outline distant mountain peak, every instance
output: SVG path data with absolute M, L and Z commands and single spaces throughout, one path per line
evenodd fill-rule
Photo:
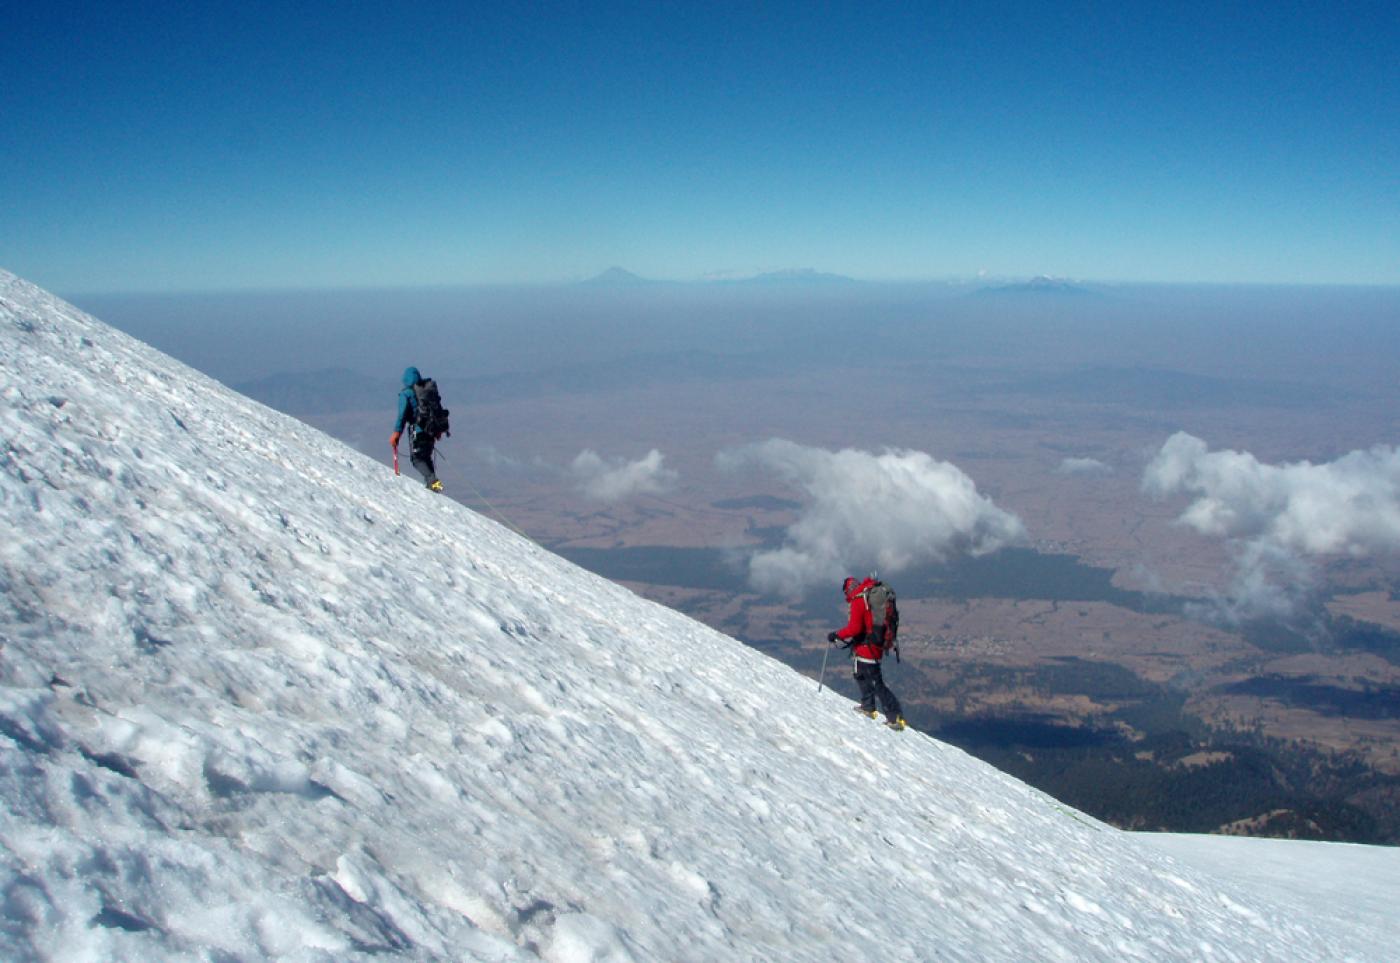
M 853 282 L 853 278 L 829 272 L 824 272 L 811 268 L 790 268 L 758 275 L 754 280 L 810 283 L 815 282 L 827 283 L 832 282 Z
M 1004 284 L 981 288 L 976 293 L 980 295 L 986 294 L 995 295 L 1080 295 L 1093 293 L 1088 289 L 1068 279 L 1039 275 L 1027 281 Z
M 636 286 L 657 283 L 618 266 L 611 266 L 599 274 L 582 282 L 583 284 L 601 286 Z

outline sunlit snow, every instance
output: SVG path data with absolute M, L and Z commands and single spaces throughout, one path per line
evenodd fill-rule
M 940 742 L 858 718 L 843 698 L 733 640 L 587 573 L 312 429 L 246 399 L 0 271 L 0 492 L 6 531 L 0 550 L 0 888 L 0 957 L 9 960 L 297 959 L 670 960 L 1289 960 L 1394 958 L 1400 923 L 1383 912 L 1351 912 L 1358 893 L 1400 906 L 1400 850 L 1265 844 L 1302 888 L 1232 871 L 1205 839 L 1148 839 L 1108 828 Z M 1312 865 L 1336 884 L 1306 888 Z M 470 420 L 470 399 L 459 400 L 453 416 Z

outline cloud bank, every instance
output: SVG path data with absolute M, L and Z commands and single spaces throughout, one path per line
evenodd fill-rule
M 559 468 L 552 466 L 539 456 L 527 461 L 507 455 L 491 445 L 477 445 L 472 448 L 473 455 L 488 468 L 506 474 L 548 474 L 554 476 L 559 475 Z
M 659 494 L 673 486 L 679 478 L 678 473 L 663 466 L 664 455 L 654 448 L 643 458 L 630 462 L 619 459 L 606 460 L 591 449 L 584 449 L 570 465 L 570 473 L 577 481 L 584 494 L 598 501 L 615 502 L 638 495 Z
M 1025 539 L 1023 522 L 977 492 L 974 482 L 955 466 L 914 450 L 887 450 L 880 455 L 850 449 L 834 452 L 775 439 L 721 453 L 716 460 L 723 469 L 754 468 L 772 473 L 802 490 L 805 496 L 798 520 L 788 528 L 782 548 L 756 553 L 749 562 L 751 584 L 760 591 L 797 595 L 812 584 L 837 584 L 844 573 L 873 565 L 883 573 L 895 573 L 916 563 L 941 560 L 957 552 L 982 554 Z
M 1107 464 L 1099 460 L 1091 458 L 1064 458 L 1056 470 L 1057 474 L 1086 476 L 1105 475 L 1112 473 L 1112 468 Z
M 1331 462 L 1316 464 L 1307 461 L 1278 465 L 1263 464 L 1250 453 L 1230 450 L 1211 452 L 1203 440 L 1180 431 L 1167 440 L 1145 470 L 1141 487 L 1149 494 L 1160 498 L 1183 494 L 1193 499 L 1177 521 L 1201 533 L 1229 539 L 1237 570 L 1222 613 L 1234 621 L 1260 616 L 1287 617 L 1312 587 L 1311 567 L 1304 560 L 1329 555 L 1365 556 L 1400 553 L 1400 449 L 1383 446 L 1354 451 Z

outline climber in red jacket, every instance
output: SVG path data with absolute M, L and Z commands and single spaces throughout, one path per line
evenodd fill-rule
M 847 577 L 842 586 L 845 597 L 850 606 L 850 617 L 846 627 L 828 634 L 830 644 L 844 643 L 850 648 L 854 661 L 854 676 L 860 692 L 860 703 L 856 710 L 871 718 L 876 718 L 876 699 L 886 715 L 886 724 L 895 729 L 904 729 L 906 724 L 899 701 L 883 681 L 880 662 L 886 651 L 884 639 L 878 638 L 874 627 L 866 592 L 876 583 L 872 577 L 858 583 L 855 578 Z

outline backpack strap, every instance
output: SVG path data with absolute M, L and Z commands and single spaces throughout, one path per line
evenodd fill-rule
M 872 586 L 858 593 L 866 608 L 867 614 L 870 618 L 870 631 L 865 634 L 865 644 L 874 644 L 880 646 L 882 650 L 884 646 L 883 639 L 876 641 L 872 640 L 875 634 L 876 627 L 874 620 L 873 610 L 870 603 L 869 593 Z

